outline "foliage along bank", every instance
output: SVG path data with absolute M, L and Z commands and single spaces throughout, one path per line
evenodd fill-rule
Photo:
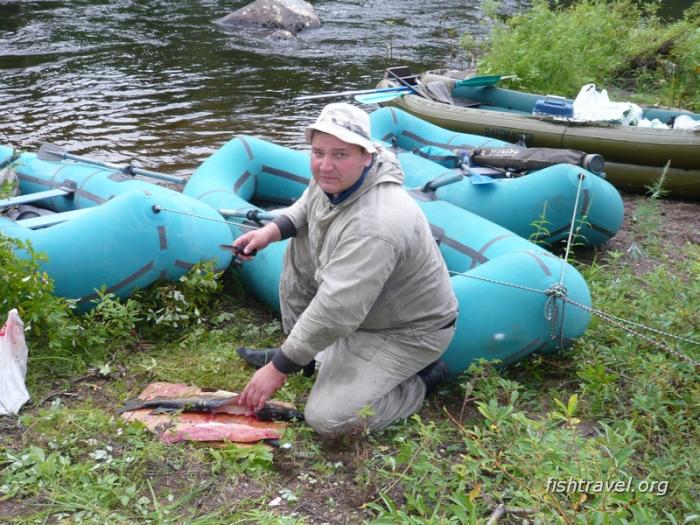
M 462 45 L 467 51 L 480 55 L 478 65 L 479 73 L 518 75 L 511 86 L 516 89 L 574 98 L 582 86 L 594 82 L 599 89 L 605 88 L 613 91 L 611 98 L 683 108 L 700 111 L 700 2 L 685 11 L 682 19 L 674 22 L 664 20 L 657 15 L 660 3 L 628 0 L 582 0 L 567 6 L 542 0 L 535 0 L 531 9 L 506 19 L 499 18 L 497 2 L 485 2 L 483 8 L 493 24 L 490 36 L 486 42 L 478 43 L 469 33 L 463 36 Z

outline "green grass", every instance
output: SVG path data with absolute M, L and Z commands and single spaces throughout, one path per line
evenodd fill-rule
M 556 2 L 535 0 L 530 10 L 515 15 L 505 21 L 497 18 L 498 2 L 488 2 L 487 15 L 491 15 L 492 29 L 487 41 L 479 41 L 467 32 L 462 38 L 462 47 L 472 55 L 479 54 L 478 68 L 480 73 L 518 75 L 510 86 L 526 91 L 575 97 L 583 85 L 590 83 L 613 91 L 611 98 L 642 103 L 653 103 L 696 110 L 700 109 L 700 3 L 687 10 L 682 20 L 673 22 L 665 21 L 656 16 L 657 3 L 628 0 L 581 0 L 564 7 Z
M 377 434 L 333 442 L 319 440 L 305 425 L 292 425 L 282 438 L 288 447 L 214 448 L 195 444 L 163 445 L 138 424 L 123 422 L 115 408 L 156 380 L 240 390 L 252 373 L 233 352 L 238 345 L 270 346 L 284 338 L 273 314 L 245 297 L 232 274 L 220 278 L 201 268 L 180 282 L 151 290 L 123 304 L 109 299 L 89 316 L 75 316 L 65 304 L 22 283 L 20 291 L 8 289 L 23 311 L 38 312 L 33 326 L 72 326 L 69 332 L 51 346 L 43 332 L 29 331 L 29 383 L 33 400 L 18 418 L 0 419 L 0 523 L 275 523 L 485 523 L 502 503 L 507 511 L 498 523 L 627 524 L 667 524 L 700 523 L 700 386 L 693 366 L 597 317 L 574 348 L 562 354 L 530 358 L 504 369 L 480 362 L 428 401 L 420 413 Z M 668 248 L 659 201 L 637 198 L 629 234 L 637 250 L 604 251 L 591 263 L 575 262 L 589 284 L 596 308 L 684 337 L 700 339 L 700 247 L 688 243 Z M 555 494 L 547 485 L 568 480 L 606 481 L 657 482 L 652 491 L 579 490 Z M 302 405 L 313 380 L 295 375 L 276 396 Z M 698 346 L 670 340 L 669 346 L 700 360 Z M 12 262 L 6 252 L 1 274 L 17 271 Z M 179 316 L 162 317 L 177 306 Z M 84 341 L 100 342 L 101 349 Z

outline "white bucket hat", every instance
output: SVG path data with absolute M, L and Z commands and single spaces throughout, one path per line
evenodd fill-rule
M 370 122 L 369 115 L 362 109 L 347 103 L 332 103 L 325 106 L 315 123 L 305 129 L 305 139 L 310 144 L 314 130 L 330 134 L 344 142 L 353 144 L 363 147 L 369 154 L 377 151 L 370 138 Z

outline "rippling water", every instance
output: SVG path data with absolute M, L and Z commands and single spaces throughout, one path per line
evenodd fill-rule
M 477 35 L 487 32 L 477 0 L 435 0 L 428 2 L 406 2 L 399 0 L 316 1 L 314 5 L 324 25 L 320 29 L 303 31 L 295 41 L 269 40 L 268 32 L 257 29 L 222 30 L 211 21 L 249 3 L 245 1 L 201 0 L 32 1 L 10 2 L 0 0 L 0 143 L 34 151 L 41 142 L 53 142 L 67 147 L 71 152 L 117 162 L 129 160 L 144 167 L 188 175 L 204 159 L 235 134 L 252 134 L 290 146 L 301 146 L 303 127 L 314 118 L 326 101 L 293 103 L 295 95 L 374 87 L 385 67 L 404 63 L 418 69 L 463 66 L 462 56 L 453 57 L 458 37 L 465 30 Z M 505 9 L 512 12 L 528 5 L 529 0 L 505 2 Z

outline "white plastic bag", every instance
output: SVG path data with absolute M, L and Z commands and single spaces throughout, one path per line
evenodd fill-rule
M 606 90 L 597 91 L 595 84 L 587 84 L 582 87 L 573 104 L 573 118 L 577 120 L 588 121 L 607 121 L 618 122 L 624 125 L 629 125 L 636 126 L 639 121 L 642 117 L 642 110 L 640 106 L 629 102 L 614 102 L 610 101 Z
M 24 403 L 28 401 L 30 397 L 25 385 L 28 351 L 25 341 L 23 324 L 16 309 L 12 309 L 8 314 L 7 321 L 0 330 L 0 415 L 16 414 Z
M 673 129 L 690 130 L 700 130 L 700 120 L 696 120 L 691 117 L 687 115 L 679 115 L 674 122 Z
M 640 120 L 637 126 L 641 128 L 664 129 L 669 129 L 669 126 L 665 124 L 656 118 L 651 120 L 645 118 Z

